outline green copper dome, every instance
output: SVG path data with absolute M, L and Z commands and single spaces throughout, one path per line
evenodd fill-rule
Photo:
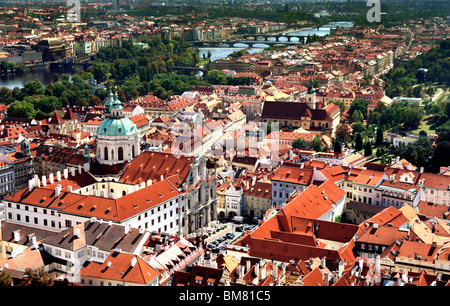
M 21 151 L 24 152 L 26 150 L 30 150 L 30 146 L 27 140 L 24 140 L 21 145 Z
M 97 136 L 124 136 L 133 134 L 138 133 L 136 126 L 130 119 L 126 118 L 105 118 L 98 127 L 97 132 Z
M 134 134 L 138 133 L 136 125 L 129 119 L 124 117 L 122 113 L 122 105 L 116 94 L 115 98 L 110 90 L 109 96 L 105 103 L 105 110 L 108 114 L 104 120 L 99 124 L 97 131 L 97 136 L 125 136 Z

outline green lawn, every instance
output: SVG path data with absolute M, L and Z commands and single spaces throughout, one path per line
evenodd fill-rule
M 435 129 L 433 129 L 429 123 L 429 118 L 433 116 L 431 115 L 427 115 L 426 117 L 425 115 L 421 123 L 417 129 L 411 131 L 411 134 L 415 135 L 419 135 L 419 132 L 422 130 L 426 131 L 427 135 L 429 135 L 435 133 Z

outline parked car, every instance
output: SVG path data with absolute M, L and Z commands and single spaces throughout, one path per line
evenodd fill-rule
M 225 236 L 229 239 L 232 239 L 236 236 L 232 233 L 227 233 Z

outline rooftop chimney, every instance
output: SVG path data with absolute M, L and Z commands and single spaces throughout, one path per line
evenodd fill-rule
M 59 184 L 58 184 L 55 189 L 55 196 L 58 197 L 59 197 L 61 192 L 62 186 Z
M 54 175 L 55 174 L 51 173 L 50 172 L 49 177 L 50 184 L 53 184 L 54 182 Z
M 67 179 L 68 179 L 68 170 L 66 167 L 63 171 L 64 178 Z
M 75 235 L 78 239 L 79 238 L 81 237 L 81 233 L 79 228 L 76 228 L 75 231 Z
M 34 188 L 35 186 L 35 181 L 34 179 L 30 179 L 28 183 L 28 189 L 30 193 Z
M 131 267 L 134 267 L 137 262 L 137 258 L 135 257 L 134 256 L 131 260 Z
M 20 229 L 13 232 L 14 237 L 14 241 L 17 242 L 20 240 L 20 230 Z
M 57 180 L 60 181 L 61 181 L 61 172 L 59 171 L 57 171 Z

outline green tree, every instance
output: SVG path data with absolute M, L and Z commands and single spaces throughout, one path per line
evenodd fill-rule
M 342 153 L 341 143 L 339 139 L 335 139 L 333 142 L 333 151 L 337 153 Z
M 353 112 L 352 117 L 353 121 L 357 123 L 362 122 L 364 118 L 364 115 L 362 113 L 359 109 L 357 109 Z
M 359 120 L 358 122 L 353 123 L 351 127 L 353 131 L 354 136 L 355 135 L 359 133 L 362 134 L 366 132 L 367 130 L 366 126 L 361 122 Z
M 106 81 L 108 80 L 110 75 L 108 69 L 109 71 L 109 65 L 106 63 L 97 60 L 93 63 L 92 68 L 92 73 L 97 83 L 101 83 Z
M 362 137 L 360 133 L 357 133 L 355 137 L 355 150 L 357 151 L 361 151 L 363 148 L 363 141 Z
M 211 70 L 207 72 L 205 80 L 209 83 L 213 85 L 225 85 L 227 84 L 227 80 L 224 74 L 219 70 Z
M 382 145 L 384 136 L 383 135 L 383 130 L 381 126 L 379 126 L 377 127 L 376 142 L 376 147 L 378 147 Z
M 10 104 L 13 100 L 13 91 L 10 89 L 6 87 L 1 87 L 0 90 L 0 102 L 6 104 L 6 105 Z
M 336 128 L 335 136 L 341 141 L 345 143 L 350 139 L 351 135 L 351 129 L 348 125 L 344 123 L 345 124 L 339 124 Z
M 5 270 L 4 270 L 0 272 L 0 287 L 11 286 L 13 285 L 13 281 L 12 274 L 9 272 Z
M 386 149 L 383 147 L 378 147 L 376 152 L 376 156 L 380 158 L 381 157 L 386 153 Z
M 360 98 L 355 98 L 351 104 L 349 108 L 348 113 L 351 116 L 353 116 L 353 113 L 357 110 L 359 110 L 363 116 L 365 118 L 367 114 L 368 106 L 370 103 L 370 102 L 364 99 Z
M 42 95 L 45 93 L 45 89 L 41 81 L 37 79 L 32 81 L 27 82 L 24 86 L 24 90 L 25 92 L 28 96 L 37 95 Z
M 308 146 L 307 142 L 304 139 L 300 137 L 296 139 L 293 142 L 292 147 L 295 148 L 307 148 Z
M 322 141 L 320 137 L 317 136 L 313 138 L 310 145 L 313 150 L 317 152 L 321 152 L 323 150 Z
M 38 99 L 34 99 L 34 108 L 48 114 L 54 112 L 54 111 L 59 109 L 63 106 L 59 99 L 57 97 L 53 96 L 44 96 Z
M 52 286 L 53 284 L 53 279 L 48 272 L 43 269 L 45 268 L 40 267 L 36 269 L 28 268 L 25 269 L 24 280 L 24 285 L 27 286 L 36 286 L 40 287 L 45 286 Z
M 172 73 L 174 67 L 174 63 L 172 59 L 169 59 L 166 63 L 166 68 L 168 73 Z
M 370 141 L 367 141 L 364 148 L 364 156 L 366 156 L 367 157 L 372 155 L 372 145 Z
M 10 118 L 26 118 L 30 119 L 34 118 L 35 112 L 35 110 L 33 104 L 29 102 L 25 101 L 18 101 L 16 100 L 9 105 L 7 111 L 7 116 Z
M 415 86 L 413 89 L 413 96 L 418 98 L 422 96 L 421 95 L 423 89 L 421 85 L 417 85 L 419 86 Z

